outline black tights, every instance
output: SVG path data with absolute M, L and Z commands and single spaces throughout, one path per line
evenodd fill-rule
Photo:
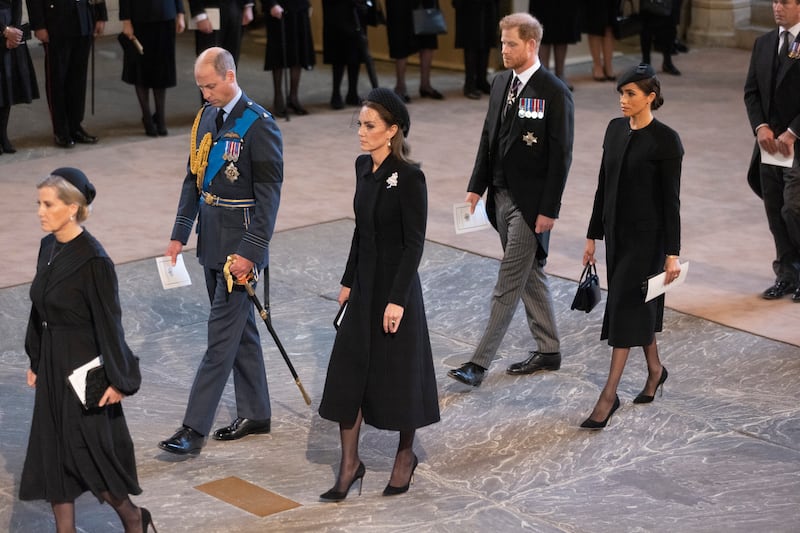
M 135 86 L 136 93 L 142 113 L 143 120 L 148 123 L 152 121 L 158 125 L 163 127 L 165 124 L 165 100 L 166 88 L 152 88 L 154 98 L 155 110 L 155 116 L 151 113 L 149 101 L 149 93 L 150 89 L 145 86 Z
M 10 148 L 11 144 L 8 137 L 8 126 L 10 111 L 10 106 L 6 106 L 4 107 L 0 107 L 0 141 L 3 149 Z
M 121 499 L 113 496 L 106 491 L 99 494 L 102 500 L 112 506 L 122 522 L 125 533 L 130 533 L 141 532 L 142 528 L 141 512 L 139 507 L 135 506 L 127 496 Z M 52 502 L 51 504 L 55 519 L 57 533 L 75 533 L 76 529 L 75 524 L 75 506 L 73 501 L 67 502 Z

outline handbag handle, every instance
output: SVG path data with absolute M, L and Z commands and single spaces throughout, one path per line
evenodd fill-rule
M 586 280 L 591 275 L 597 276 L 595 263 L 587 263 L 581 275 L 579 280 L 579 284 Z

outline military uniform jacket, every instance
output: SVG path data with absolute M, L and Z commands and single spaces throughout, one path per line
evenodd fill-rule
M 210 269 L 221 269 L 228 255 L 235 253 L 253 262 L 261 269 L 268 264 L 268 247 L 275 225 L 283 179 L 282 136 L 272 116 L 243 93 L 220 130 L 215 135 L 217 108 L 210 106 L 204 107 L 197 133 L 197 146 L 206 132 L 211 132 L 215 143 L 224 142 L 237 120 L 250 108 L 260 115 L 246 132 L 242 140 L 238 160 L 232 163 L 239 175 L 233 177 L 229 176 L 229 161 L 222 165 L 207 190 L 210 194 L 229 200 L 254 199 L 255 206 L 246 208 L 213 206 L 203 202 L 197 188 L 197 177 L 188 169 L 182 188 L 176 219 L 170 239 L 186 244 L 195 219 L 197 219 L 198 242 L 197 255 L 201 264 Z
M 497 228 L 492 181 L 494 160 L 501 157 L 504 175 L 511 195 L 529 227 L 534 230 L 537 216 L 541 214 L 551 218 L 558 218 L 562 196 L 572 158 L 574 109 L 571 94 L 561 81 L 544 68 L 539 68 L 521 90 L 505 119 L 511 121 L 507 145 L 502 153 L 496 153 L 502 113 L 511 81 L 512 71 L 508 70 L 495 77 L 492 83 L 489 105 L 468 190 L 481 196 L 488 188 L 487 213 L 492 224 Z M 533 104 L 535 100 L 544 104 L 542 118 L 520 117 L 520 106 L 528 102 Z M 538 258 L 543 259 L 547 256 L 549 236 L 548 232 L 536 235 L 539 242 Z
M 32 31 L 47 29 L 50 38 L 85 36 L 93 35 L 95 22 L 99 20 L 108 21 L 106 5 L 104 1 L 92 3 L 88 0 L 27 0 L 28 13 Z

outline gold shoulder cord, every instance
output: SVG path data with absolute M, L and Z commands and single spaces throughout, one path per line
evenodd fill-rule
M 197 186 L 198 192 L 202 191 L 205 170 L 208 164 L 208 157 L 212 141 L 212 137 L 210 132 L 206 133 L 201 140 L 199 148 L 197 146 L 197 133 L 201 117 L 205 108 L 201 108 L 197 114 L 192 127 L 191 134 L 190 159 L 190 171 L 197 176 Z

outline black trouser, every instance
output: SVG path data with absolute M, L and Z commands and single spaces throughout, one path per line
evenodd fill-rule
M 92 40 L 92 36 L 77 36 L 52 38 L 45 46 L 46 93 L 50 111 L 54 134 L 64 137 L 69 136 L 81 127 L 85 111 L 87 73 Z
M 787 168 L 764 164 L 760 165 L 760 174 L 763 199 L 769 227 L 774 239 L 776 250 L 776 258 L 773 262 L 773 268 L 777 280 L 786 282 L 792 285 L 798 285 L 800 270 L 800 164 L 796 153 L 793 168 Z

